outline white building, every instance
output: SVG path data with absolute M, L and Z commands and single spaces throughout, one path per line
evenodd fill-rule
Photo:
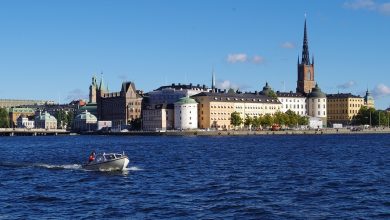
M 150 105 L 146 106 L 142 111 L 143 119 L 142 129 L 145 131 L 163 131 L 170 130 L 174 128 L 174 105 L 172 104 L 159 104 L 154 106 Z
M 17 127 L 20 128 L 25 128 L 30 129 L 34 128 L 34 124 L 35 124 L 33 120 L 29 120 L 26 116 L 22 114 L 22 116 L 21 114 L 17 120 Z
M 198 103 L 193 99 L 188 97 L 184 97 L 179 99 L 179 101 L 175 102 L 174 107 L 174 116 L 175 114 L 174 121 L 175 129 L 184 129 L 182 130 L 191 129 L 196 129 L 198 125 Z
M 81 113 L 76 116 L 73 122 L 73 130 L 82 131 L 92 131 L 97 129 L 97 117 L 86 110 L 85 111 Z
M 278 99 L 282 104 L 281 112 L 285 112 L 289 110 L 290 110 L 301 116 L 306 116 L 307 114 L 306 105 L 306 98 L 303 94 L 299 93 L 287 92 L 279 92 L 279 90 L 276 94 L 278 98 Z
M 165 104 L 173 104 L 183 97 L 189 97 L 197 94 L 202 92 L 206 92 L 210 90 L 205 86 L 206 85 L 200 86 L 199 84 L 195 86 L 192 84 L 184 85 L 186 84 L 182 84 L 178 83 L 180 84 L 173 84 L 169 86 L 163 86 L 153 91 L 147 93 L 148 100 L 146 104 L 150 105 Z
M 319 87 L 317 83 L 316 85 L 308 95 L 307 102 L 308 115 L 312 117 L 315 117 L 321 119 L 324 125 L 328 124 L 327 123 L 327 101 L 326 94 L 323 93 Z
M 53 129 L 57 129 L 57 119 L 53 116 L 48 113 L 49 112 L 45 112 L 43 113 L 39 112 L 39 116 L 38 114 L 35 118 L 35 126 L 36 128 Z

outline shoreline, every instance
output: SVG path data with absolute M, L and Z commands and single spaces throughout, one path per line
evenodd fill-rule
M 264 130 L 255 131 L 247 130 L 236 130 L 214 131 L 196 130 L 174 131 L 166 131 L 162 132 L 152 131 L 139 131 L 117 132 L 104 132 L 98 131 L 77 133 L 73 133 L 68 131 L 62 130 L 38 130 L 40 131 L 32 130 L 0 130 L 0 137 L 3 136 L 62 136 L 85 135 L 92 135 L 115 136 L 237 136 L 260 135 L 343 135 L 366 134 L 390 134 L 390 128 L 376 128 L 366 129 L 359 131 L 352 131 L 349 129 L 344 128 L 340 129 L 336 129 L 328 128 L 329 129 L 311 130 L 282 130 L 278 131 Z
M 342 135 L 367 134 L 390 134 L 390 128 L 378 128 L 376 129 L 367 129 L 360 131 L 352 131 L 348 129 L 333 129 L 311 130 L 292 130 L 276 131 L 264 130 L 260 131 L 240 130 L 216 131 L 191 130 L 185 131 L 174 131 L 156 132 L 140 131 L 118 132 L 90 132 L 79 134 L 82 135 L 93 135 L 132 136 L 237 136 L 260 135 L 333 135 L 337 134 Z

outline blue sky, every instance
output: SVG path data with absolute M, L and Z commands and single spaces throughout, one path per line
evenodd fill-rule
M 119 91 L 121 82 L 125 80 L 135 81 L 137 88 L 146 92 L 167 84 L 176 83 L 211 84 L 211 73 L 213 68 L 220 88 L 234 87 L 244 91 L 260 90 L 267 80 L 275 90 L 295 91 L 297 76 L 297 56 L 301 54 L 304 18 L 306 12 L 310 54 L 315 56 L 315 79 L 325 93 L 349 92 L 362 96 L 367 88 L 375 94 L 377 109 L 390 107 L 390 0 L 352 0 L 328 1 L 300 0 L 292 1 L 224 0 L 184 1 L 180 0 L 104 1 L 93 0 L 45 1 L 0 1 L 0 73 L 1 79 L 0 98 L 31 99 L 51 99 L 62 103 L 78 97 L 86 98 L 92 75 L 103 76 L 111 91 Z

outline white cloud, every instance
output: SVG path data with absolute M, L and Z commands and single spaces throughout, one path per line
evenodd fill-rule
M 249 85 L 241 84 L 232 83 L 231 81 L 227 80 L 223 80 L 221 81 L 217 81 L 216 86 L 216 88 L 223 90 L 226 89 L 228 91 L 230 89 L 238 90 L 242 91 L 245 90 L 252 88 Z
M 375 98 L 383 97 L 386 96 L 390 96 L 390 87 L 387 86 L 383 84 L 378 84 L 380 85 L 377 85 L 374 89 L 372 93 Z
M 66 100 L 70 101 L 82 99 L 86 99 L 88 96 L 80 89 L 75 89 L 73 90 L 68 92 L 68 94 L 66 98 Z
M 232 63 L 242 62 L 246 62 L 248 58 L 247 54 L 241 53 L 237 53 L 239 54 L 229 54 L 227 58 L 227 62 Z
M 385 3 L 379 6 L 378 10 L 383 14 L 388 15 L 390 15 L 390 1 L 389 3 Z
M 337 88 L 342 89 L 347 89 L 352 87 L 356 85 L 356 82 L 354 81 L 350 81 L 348 82 L 347 82 L 343 84 L 337 85 Z
M 381 13 L 385 15 L 390 15 L 390 2 L 382 3 L 378 3 L 373 0 L 355 0 L 353 1 L 345 2 L 344 5 L 345 8 L 356 10 L 360 10 L 361 9 L 366 10 L 370 10 L 375 11 Z
M 255 55 L 252 60 L 253 62 L 257 64 L 261 64 L 265 62 L 264 57 L 256 55 Z
M 239 89 L 239 86 L 236 84 L 235 84 L 228 80 L 223 80 L 225 81 L 219 81 L 216 83 L 216 87 L 219 89 L 223 89 L 221 90 L 225 89 L 227 90 L 231 88 L 235 90 Z
M 281 46 L 282 48 L 289 49 L 294 49 L 295 48 L 295 44 L 290 42 L 284 42 Z
M 357 10 L 360 9 L 365 9 L 372 10 L 376 8 L 377 6 L 377 4 L 372 0 L 355 0 L 353 1 L 345 2 L 344 5 L 344 7 L 351 9 Z

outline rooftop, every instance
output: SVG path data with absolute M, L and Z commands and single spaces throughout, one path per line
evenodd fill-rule
M 242 102 L 261 103 L 271 103 L 280 104 L 279 100 L 275 98 L 271 98 L 267 96 L 256 93 L 217 93 L 203 92 L 196 95 L 192 96 L 193 98 L 202 97 L 207 97 L 210 101 L 237 102 Z
M 336 94 L 327 94 L 327 98 L 329 99 L 340 98 L 362 98 L 362 97 L 354 95 L 350 93 L 338 93 Z

